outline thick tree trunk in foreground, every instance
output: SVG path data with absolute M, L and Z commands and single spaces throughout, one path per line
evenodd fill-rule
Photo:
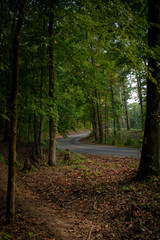
M 50 39 L 49 54 L 49 93 L 50 101 L 52 101 L 52 106 L 53 108 L 54 98 L 54 83 L 55 79 L 54 62 L 54 54 L 53 39 L 51 39 L 53 36 L 53 19 L 54 21 L 53 9 L 52 2 L 51 5 L 51 10 L 49 24 L 49 35 Z M 50 116 L 49 123 L 49 133 L 50 137 L 49 142 L 49 157 L 48 164 L 51 166 L 56 164 L 56 137 L 56 125 L 53 116 Z
M 147 82 L 147 106 L 146 119 L 144 136 L 143 143 L 141 159 L 138 174 L 139 177 L 145 177 L 149 175 L 156 174 L 160 174 L 160 76 L 159 65 L 158 60 L 154 59 L 155 58 L 150 57 L 148 61 L 148 70 L 152 69 L 151 73 L 154 80 L 148 77 Z M 148 41 L 149 47 L 153 47 L 160 46 L 160 29 L 157 24 L 160 24 L 160 4 L 159 0 L 149 0 L 148 3 L 148 18 L 150 26 L 148 33 Z
M 15 183 L 16 171 L 15 167 L 16 159 L 16 143 L 17 123 L 17 101 L 18 95 L 19 75 L 19 48 L 21 33 L 23 20 L 23 16 L 25 8 L 26 1 L 24 0 L 25 1 L 20 1 L 20 6 L 19 15 L 15 32 L 13 47 L 13 60 L 12 81 L 12 87 L 11 100 L 10 111 L 11 115 L 10 128 L 10 136 L 9 149 L 8 170 L 8 180 L 7 199 L 7 203 L 6 222 L 9 223 L 13 223 L 15 219 Z

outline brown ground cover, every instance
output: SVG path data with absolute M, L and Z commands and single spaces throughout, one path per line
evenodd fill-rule
M 133 239 L 156 240 L 160 239 L 160 178 L 156 177 L 149 178 L 144 181 L 138 181 L 136 178 L 136 173 L 139 163 L 139 159 L 122 158 L 103 156 L 71 154 L 69 162 L 64 161 L 64 152 L 58 154 L 59 163 L 57 167 L 47 167 L 45 159 L 38 169 L 34 169 L 29 172 L 21 172 L 22 167 L 19 163 L 17 166 L 16 209 L 16 221 L 14 226 L 5 226 L 6 193 L 7 179 L 7 166 L 6 162 L 0 162 L 0 239 L 5 239 L 26 240 L 30 239 L 43 240 L 72 240 L 76 239 L 91 240 L 109 239 L 107 240 Z M 26 157 L 31 157 L 30 148 L 21 145 L 18 149 L 18 156 L 19 162 L 23 162 Z M 7 158 L 7 152 L 5 143 L 1 142 L 0 152 Z

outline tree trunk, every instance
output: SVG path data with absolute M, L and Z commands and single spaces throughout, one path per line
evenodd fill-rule
M 99 104 L 98 102 L 96 103 L 97 109 L 97 115 L 98 119 L 99 133 L 99 141 L 102 145 L 103 141 L 103 131 L 102 120 L 102 116 Z M 95 88 L 95 97 L 98 101 L 97 90 Z
M 92 114 L 93 118 L 92 122 L 93 130 L 93 135 L 95 139 L 96 143 L 98 140 L 98 132 L 97 123 L 96 108 L 94 101 L 92 101 Z
M 43 101 L 44 95 L 44 88 L 45 68 L 43 58 L 42 60 L 41 75 L 40 92 L 40 108 L 43 112 L 44 107 Z M 43 136 L 44 120 L 44 114 L 42 113 L 40 116 L 40 123 L 39 140 L 39 152 L 42 157 L 43 154 Z M 46 22 L 44 19 L 43 29 L 44 37 L 46 33 Z M 45 46 L 43 43 L 42 49 L 43 47 L 43 53 L 45 56 L 46 52 L 45 50 Z
M 42 113 L 40 116 L 40 123 L 39 138 L 39 152 L 42 157 L 43 154 L 43 136 L 44 120 L 44 114 Z M 41 77 L 40 92 L 40 109 L 43 111 L 44 107 L 43 103 L 44 93 L 44 85 L 43 87 L 44 73 L 43 75 L 44 71 L 44 69 L 42 66 L 41 73 Z
M 28 141 L 30 142 L 32 138 L 32 126 L 31 128 L 32 124 L 32 118 L 31 113 L 28 118 Z
M 7 199 L 7 203 L 6 222 L 9 223 L 13 223 L 15 219 L 15 185 L 16 171 L 15 167 L 16 159 L 16 143 L 17 123 L 17 103 L 18 95 L 19 75 L 19 50 L 20 40 L 22 28 L 24 9 L 25 11 L 26 0 L 22 1 L 20 1 L 19 6 L 19 14 L 17 22 L 17 24 L 14 37 L 13 50 L 13 60 L 12 81 L 12 88 L 10 106 L 11 117 L 10 128 L 10 135 L 9 148 L 8 169 L 8 178 Z
M 42 157 L 43 154 L 43 135 L 44 121 L 44 116 L 45 115 L 41 114 L 40 119 L 40 125 L 39 140 L 39 152 Z M 41 109 L 43 109 L 42 107 Z
M 107 96 L 106 94 L 105 101 L 105 144 L 107 140 L 107 133 L 109 133 L 109 126 L 108 117 L 108 113 L 107 100 Z
M 10 119 L 10 101 L 12 81 L 12 75 L 10 71 L 9 74 L 7 77 L 7 83 L 8 83 L 6 87 L 7 87 L 7 97 L 6 106 L 7 112 L 6 114 L 9 119 Z M 10 122 L 7 118 L 5 121 L 4 132 L 4 141 L 9 141 L 10 133 Z M 14 9 L 13 20 L 12 22 L 11 35 L 14 36 L 15 32 L 16 24 L 17 14 L 17 10 L 18 10 L 16 5 L 15 3 Z M 15 47 L 11 44 L 9 53 L 10 55 L 10 69 L 13 69 L 13 47 Z M 13 44 L 14 39 L 13 37 L 12 41 Z
M 3 119 L 0 115 L 0 136 L 3 135 L 3 129 L 2 131 L 3 127 Z
M 119 97 L 120 101 L 121 113 L 122 124 L 122 128 L 125 128 L 125 121 L 123 111 L 123 106 L 121 92 L 121 85 L 119 88 Z
M 154 82 L 149 75 L 147 81 L 147 104 L 146 119 L 144 135 L 142 151 L 141 159 L 139 168 L 138 173 L 138 177 L 145 177 L 149 175 L 156 174 L 160 174 L 160 84 L 159 65 L 158 60 L 154 59 L 156 58 L 149 57 L 148 62 L 148 70 L 152 69 L 150 74 L 154 80 Z M 151 49 L 157 46 L 160 47 L 160 29 L 158 25 L 160 22 L 160 7 L 159 0 L 148 0 L 148 20 L 150 24 L 150 27 L 148 31 L 148 44 Z
M 49 48 L 49 93 L 50 101 L 52 101 L 51 108 L 53 108 L 54 98 L 54 91 L 55 79 L 54 60 L 54 55 L 53 38 L 52 40 L 53 34 L 53 24 L 54 16 L 53 11 L 54 11 L 53 7 L 53 3 L 51 0 L 51 8 L 49 24 L 49 35 L 50 39 Z M 51 117 L 50 115 L 49 124 L 49 138 L 50 136 L 49 143 L 49 157 L 48 164 L 51 166 L 56 164 L 56 139 L 55 141 L 56 133 L 56 127 L 55 120 L 52 115 Z
M 111 88 L 112 102 L 113 116 L 113 124 L 114 132 L 114 136 L 116 136 L 116 118 L 115 105 L 114 96 L 112 82 L 111 84 Z M 115 144 L 114 140 L 113 139 L 113 144 Z
M 125 84 L 125 80 L 123 78 L 123 83 L 124 97 L 125 104 L 126 118 L 127 130 L 130 130 L 130 123 L 128 110 L 127 97 L 126 88 Z
M 38 147 L 38 131 L 37 116 L 35 111 L 34 113 L 34 153 L 35 155 L 39 154 Z

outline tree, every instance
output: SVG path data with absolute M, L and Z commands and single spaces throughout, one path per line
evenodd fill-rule
M 49 23 L 49 29 L 48 27 L 50 41 L 49 42 L 49 95 L 51 103 L 51 112 L 53 112 L 54 106 L 54 94 L 55 82 L 55 78 L 54 59 L 54 55 L 53 30 L 54 12 L 54 7 L 52 1 L 51 2 L 51 7 Z M 49 136 L 50 134 L 49 143 L 49 158 L 48 162 L 50 166 L 55 165 L 56 163 L 56 147 L 55 143 L 56 127 L 56 122 L 52 113 L 50 116 L 49 123 Z M 55 112 L 54 113 L 55 115 Z
M 147 104 L 146 119 L 144 135 L 142 151 L 141 159 L 138 174 L 139 177 L 145 177 L 152 174 L 160 174 L 160 82 L 159 61 L 160 39 L 160 29 L 158 25 L 160 22 L 160 0 L 148 0 L 148 19 L 149 23 L 148 36 L 148 44 L 151 50 L 150 52 L 150 56 L 148 60 L 148 71 L 149 73 L 147 81 Z
M 26 0 L 24 0 L 18 2 L 19 6 L 19 14 L 17 23 L 14 37 L 13 50 L 13 59 L 12 80 L 12 87 L 11 100 L 10 111 L 11 117 L 10 122 L 11 120 L 10 129 L 10 135 L 9 148 L 8 169 L 8 180 L 7 199 L 7 203 L 6 222 L 9 223 L 14 222 L 15 218 L 15 182 L 16 172 L 15 168 L 16 160 L 16 144 L 17 124 L 17 101 L 18 95 L 19 75 L 19 49 L 21 33 L 22 30 L 23 18 L 24 13 L 26 4 Z

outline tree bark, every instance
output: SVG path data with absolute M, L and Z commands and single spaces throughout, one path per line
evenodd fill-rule
M 52 40 L 53 34 L 53 24 L 54 16 L 53 11 L 54 11 L 53 7 L 53 3 L 51 0 L 51 8 L 49 24 L 49 35 L 50 39 L 49 46 L 49 93 L 50 101 L 52 101 L 51 108 L 53 108 L 54 100 L 54 95 L 55 79 L 54 60 L 54 53 L 53 38 Z M 52 115 L 51 117 L 50 115 L 49 124 L 49 138 L 50 136 L 49 143 L 49 157 L 48 164 L 51 166 L 56 164 L 56 139 L 55 141 L 56 133 L 56 125 L 55 120 Z
M 2 131 L 3 127 L 3 119 L 0 115 L 0 136 L 3 135 L 3 129 Z
M 45 74 L 44 67 L 45 69 L 44 63 L 42 58 L 41 76 L 40 91 L 40 108 L 43 112 L 44 106 L 43 102 L 44 94 L 44 82 Z M 45 114 L 41 113 L 40 118 L 40 124 L 39 139 L 39 150 L 41 157 L 43 154 L 43 136 L 44 120 L 44 115 Z M 44 19 L 43 30 L 44 36 L 46 32 L 46 22 Z M 46 53 L 45 49 L 45 45 L 43 43 L 42 49 L 43 47 L 43 51 L 44 55 Z
M 108 116 L 109 118 L 108 113 L 107 100 L 107 94 L 105 97 L 105 137 L 104 135 L 105 139 L 105 144 L 107 140 L 107 133 L 109 133 L 109 127 Z
M 97 111 L 98 122 L 99 132 L 99 141 L 102 145 L 103 141 L 103 131 L 102 120 L 102 116 L 99 104 L 98 102 L 96 103 Z M 95 88 L 95 97 L 98 101 L 97 90 Z
M 154 174 L 160 174 L 160 83 L 159 66 L 159 62 L 154 57 L 153 59 L 151 55 L 148 60 L 148 70 L 152 69 L 148 77 L 147 82 L 147 104 L 146 119 L 144 135 L 142 151 L 141 159 L 139 168 L 138 173 L 138 177 L 145 177 Z M 159 47 L 160 45 L 160 29 L 158 25 L 160 22 L 160 7 L 159 0 L 148 0 L 148 19 L 150 26 L 148 32 L 148 44 L 150 48 Z
M 110 86 L 111 88 L 112 102 L 113 116 L 113 124 L 114 132 L 114 136 L 116 136 L 116 116 L 115 105 L 114 96 L 112 82 Z M 113 139 L 113 144 L 115 144 L 115 142 Z
M 37 116 L 35 111 L 34 113 L 34 154 L 37 155 L 39 154 L 38 147 L 38 131 Z
M 92 119 L 93 118 L 92 122 L 93 130 L 93 135 L 95 139 L 95 141 L 98 141 L 98 132 L 97 123 L 96 108 L 94 101 L 92 101 L 92 117 L 93 115 Z
M 10 126 L 10 135 L 9 148 L 8 169 L 8 177 L 7 198 L 7 203 L 6 222 L 9 223 L 13 223 L 15 220 L 15 185 L 16 171 L 15 167 L 16 159 L 16 143 L 17 123 L 17 103 L 18 95 L 19 75 L 19 50 L 20 40 L 22 28 L 24 11 L 25 11 L 26 0 L 24 0 L 19 2 L 19 14 L 16 28 L 14 37 L 13 50 L 13 60 L 12 81 L 12 88 L 10 106 L 11 119 Z
M 9 119 L 10 119 L 10 99 L 11 101 L 10 97 L 11 93 L 12 77 L 11 72 L 9 72 L 9 75 L 7 77 L 7 86 L 6 84 L 7 97 L 6 106 L 7 112 L 6 114 Z M 10 133 L 10 122 L 7 118 L 5 121 L 4 132 L 4 141 L 9 141 Z M 14 36 L 15 32 L 16 25 L 16 21 L 18 10 L 16 5 L 15 3 L 14 10 L 12 25 L 11 32 L 11 36 Z M 11 44 L 9 53 L 10 57 L 10 69 L 13 69 L 13 44 L 12 44 Z M 13 37 L 12 42 L 13 43 L 14 39 Z
M 28 119 L 28 141 L 30 142 L 32 138 L 32 118 L 31 114 L 29 114 Z

